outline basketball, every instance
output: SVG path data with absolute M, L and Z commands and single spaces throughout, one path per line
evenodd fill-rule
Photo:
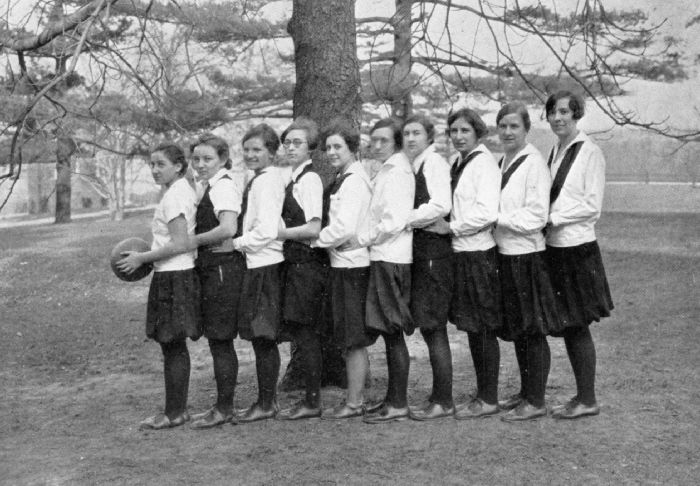
M 121 280 L 130 282 L 140 280 L 147 276 L 152 271 L 153 265 L 149 263 L 142 265 L 131 274 L 127 274 L 119 270 L 116 264 L 123 258 L 122 253 L 128 251 L 144 252 L 149 250 L 150 246 L 144 239 L 133 237 L 124 240 L 115 245 L 110 254 L 110 264 L 113 272 Z

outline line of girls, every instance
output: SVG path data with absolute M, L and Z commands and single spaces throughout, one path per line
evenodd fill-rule
M 292 171 L 287 177 L 272 163 L 281 141 L 270 127 L 262 123 L 248 131 L 242 141 L 245 164 L 255 175 L 245 184 L 239 174 L 229 172 L 228 145 L 218 137 L 204 136 L 191 145 L 192 163 L 205 187 L 200 200 L 183 177 L 188 164 L 181 150 L 172 144 L 156 148 L 151 157 L 152 176 L 167 189 L 154 215 L 152 251 L 127 255 L 119 265 L 127 272 L 153 261 L 155 269 L 148 300 L 147 335 L 161 344 L 164 360 L 166 400 L 164 413 L 143 420 L 142 428 L 163 429 L 190 422 L 193 429 L 266 419 L 295 420 L 318 417 L 335 421 L 363 415 L 363 422 L 374 424 L 401 420 L 471 419 L 503 413 L 502 421 L 530 420 L 546 415 L 545 388 L 551 362 L 546 336 L 563 337 L 574 374 L 578 394 L 551 412 L 555 418 L 570 419 L 599 414 L 594 385 L 596 357 L 589 324 L 609 315 L 613 306 L 594 230 L 602 205 L 605 163 L 601 150 L 576 126 L 585 111 L 581 97 L 565 90 L 549 97 L 544 108 L 557 141 L 547 160 L 526 140 L 531 123 L 525 105 L 509 102 L 497 114 L 497 131 L 506 154 L 498 162 L 481 141 L 488 129 L 477 113 L 465 108 L 449 114 L 447 132 L 458 153 L 451 165 L 434 150 L 435 125 L 426 116 L 412 116 L 401 125 L 391 119 L 381 119 L 370 130 L 372 156 L 383 164 L 372 181 L 358 159 L 360 132 L 342 123 L 333 123 L 320 134 L 314 122 L 300 117 L 280 136 Z M 217 402 L 210 410 L 190 417 L 186 408 L 189 378 L 189 357 L 185 340 L 203 335 L 209 340 L 217 386 Z M 343 404 L 321 411 L 321 336 L 328 312 L 334 338 L 345 354 L 348 387 Z M 277 409 L 276 386 L 280 363 L 277 341 L 292 339 L 298 344 L 304 363 L 306 397 L 286 410 Z M 466 403 L 455 407 L 452 390 L 452 359 L 446 327 L 449 320 L 467 334 L 476 375 L 477 393 Z M 427 344 L 432 370 L 432 392 L 424 407 L 407 406 L 409 358 L 404 336 L 418 328 Z M 232 339 L 237 335 L 253 342 L 259 395 L 255 403 L 237 414 L 232 405 L 238 365 Z M 381 335 L 386 345 L 388 384 L 384 401 L 365 404 L 363 389 L 369 365 L 367 349 Z M 499 402 L 497 393 L 500 358 L 498 338 L 513 342 L 520 373 L 520 392 Z M 326 191 L 311 161 L 311 152 L 320 144 L 338 175 Z

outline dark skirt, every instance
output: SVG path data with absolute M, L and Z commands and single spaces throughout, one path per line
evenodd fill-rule
M 561 328 L 556 311 L 556 306 L 554 294 L 546 268 L 543 251 L 519 255 L 498 255 L 498 261 L 503 303 L 503 326 L 498 333 L 499 337 L 509 342 L 530 335 L 547 335 Z
M 406 330 L 408 334 L 412 334 L 416 327 L 428 330 L 438 329 L 447 326 L 449 306 L 453 289 L 454 275 L 452 253 L 449 256 L 437 259 L 415 261 L 412 265 L 411 294 L 410 311 L 413 318 L 413 325 Z
M 598 322 L 601 318 L 610 316 L 610 312 L 614 307 L 597 240 L 572 247 L 547 247 L 545 257 L 552 285 L 554 289 L 558 312 L 564 328 L 589 326 L 593 321 Z M 559 331 L 552 335 L 559 336 Z
M 283 305 L 283 320 L 282 331 L 279 337 L 280 341 L 292 340 L 293 326 L 309 326 L 319 333 L 323 330 L 324 324 L 323 315 L 324 311 L 323 307 L 327 299 L 327 290 L 329 266 L 318 261 L 310 261 L 302 263 L 296 263 L 284 262 L 282 271 L 284 284 L 282 301 Z
M 364 347 L 372 344 L 377 339 L 368 330 L 365 325 L 365 314 L 369 276 L 369 267 L 361 267 L 357 268 L 330 268 L 330 300 L 333 324 L 333 339 L 336 345 L 342 350 Z
M 459 330 L 477 333 L 487 331 L 496 331 L 502 327 L 502 313 L 501 286 L 499 278 L 496 247 L 483 251 L 464 251 L 455 253 L 453 257 L 455 277 L 454 290 L 450 301 L 449 319 Z
M 381 261 L 372 261 L 370 265 L 370 272 L 366 310 L 366 320 L 368 328 L 385 334 L 392 334 L 398 331 L 402 332 L 406 329 L 414 329 L 413 320 L 410 313 L 411 277 L 411 264 L 400 264 Z
M 200 311 L 200 288 L 196 272 L 193 268 L 189 270 L 154 272 L 149 289 L 147 309 L 146 328 L 146 335 L 157 342 L 166 343 L 187 338 L 197 340 L 202 334 Z
M 273 340 L 277 340 L 281 322 L 281 263 L 245 270 L 239 310 L 238 325 L 239 336 L 243 339 L 250 340 L 258 338 Z
M 236 251 L 228 253 L 201 253 L 197 261 L 197 272 L 200 280 L 201 290 L 201 311 L 204 336 L 209 339 L 225 340 L 234 339 L 238 331 L 238 312 L 244 276 L 246 270 L 245 257 L 242 253 Z

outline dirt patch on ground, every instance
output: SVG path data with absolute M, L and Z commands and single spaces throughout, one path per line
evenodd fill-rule
M 0 481 L 4 484 L 377 484 L 468 483 L 479 484 L 637 484 L 697 484 L 700 418 L 698 300 L 700 217 L 695 215 L 659 216 L 607 214 L 600 223 L 599 235 L 616 305 L 614 316 L 594 329 L 598 350 L 598 388 L 602 411 L 599 417 L 565 424 L 548 418 L 525 424 L 506 424 L 495 418 L 469 422 L 446 420 L 434 423 L 406 422 L 373 427 L 356 420 L 340 423 L 309 421 L 301 423 L 268 422 L 202 431 L 181 428 L 163 432 L 139 432 L 137 422 L 160 409 L 163 398 L 159 346 L 143 338 L 143 323 L 148 280 L 131 284 L 121 283 L 109 273 L 107 255 L 112 245 L 126 236 L 147 236 L 148 214 L 115 223 L 100 221 L 4 230 L 0 248 L 0 351 L 4 359 L 0 374 Z M 190 344 L 193 365 L 189 407 L 197 412 L 210 406 L 216 393 L 205 341 Z M 548 404 L 561 403 L 574 394 L 573 380 L 562 342 L 552 338 L 552 369 L 548 389 Z M 431 376 L 424 344 L 417 334 L 409 339 L 411 357 L 410 402 L 419 404 L 430 394 Z M 455 398 L 464 402 L 475 385 L 465 335 L 450 329 L 455 365 Z M 241 366 L 235 406 L 246 407 L 256 396 L 253 353 L 248 343 L 236 341 Z M 501 395 L 510 394 L 518 387 L 518 373 L 510 344 L 502 343 Z M 386 371 L 382 344 L 371 348 L 373 382 L 369 396 L 378 399 L 385 391 Z M 342 400 L 342 390 L 329 388 L 323 391 L 324 405 L 330 406 Z M 294 393 L 279 396 L 283 406 L 300 397 Z

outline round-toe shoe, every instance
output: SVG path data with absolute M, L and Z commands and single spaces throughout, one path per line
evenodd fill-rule
M 385 406 L 377 413 L 365 415 L 363 422 L 370 424 L 377 424 L 390 422 L 403 421 L 409 419 L 409 409 L 407 406 L 402 408 L 396 408 L 385 403 Z
M 455 419 L 460 420 L 466 420 L 491 416 L 498 414 L 501 410 L 497 404 L 488 404 L 480 398 L 475 398 L 463 407 L 459 407 L 455 414 Z
M 575 406 L 578 402 L 578 397 L 574 396 L 567 402 L 563 404 L 557 405 L 551 408 L 551 413 L 553 416 L 563 411 L 564 409 Z
M 321 417 L 322 411 L 320 407 L 308 407 L 305 402 L 302 401 L 290 408 L 283 410 L 278 413 L 276 418 L 279 420 L 298 420 L 316 418 Z
M 165 414 L 159 414 L 148 418 L 140 422 L 139 428 L 145 430 L 159 430 L 171 428 L 183 425 L 191 419 L 187 411 L 185 411 L 171 419 Z
M 555 419 L 568 420 L 577 419 L 582 417 L 599 415 L 600 411 L 600 408 L 597 403 L 592 405 L 586 405 L 577 401 L 575 402 L 569 402 L 564 408 L 553 413 L 552 415 Z
M 264 420 L 271 419 L 275 417 L 277 413 L 277 408 L 273 406 L 268 410 L 263 409 L 257 402 L 236 418 L 239 423 L 247 423 Z
M 410 410 L 410 418 L 419 421 L 426 421 L 439 419 L 449 417 L 455 415 L 455 407 L 445 407 L 438 403 L 433 402 L 428 404 L 425 408 L 416 410 Z
M 514 409 L 521 404 L 524 400 L 520 393 L 517 393 L 510 396 L 505 399 L 498 402 L 498 405 L 501 410 L 510 410 Z
M 196 429 L 206 429 L 215 427 L 227 423 L 233 423 L 235 419 L 233 412 L 223 413 L 216 407 L 212 407 L 211 409 L 205 412 L 198 414 L 192 416 L 192 421 L 190 427 Z
M 324 412 L 320 417 L 324 420 L 341 420 L 361 416 L 365 413 L 365 409 L 363 404 L 353 405 L 346 403 L 344 403 Z
M 528 402 L 523 400 L 520 405 L 510 411 L 502 416 L 500 420 L 507 422 L 512 422 L 533 420 L 546 415 L 548 410 L 545 406 L 541 407 L 535 407 Z
M 370 414 L 376 413 L 380 411 L 384 406 L 385 408 L 385 400 L 381 400 L 381 401 L 372 402 L 365 405 L 365 413 Z

